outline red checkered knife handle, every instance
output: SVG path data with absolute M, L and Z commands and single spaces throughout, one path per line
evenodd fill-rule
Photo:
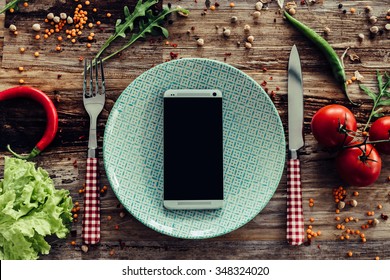
M 300 167 L 300 163 L 299 159 L 289 159 L 287 166 L 287 240 L 289 244 L 294 245 L 299 245 L 303 243 L 305 234 L 304 229 L 304 220 L 302 204 L 302 193 L 301 184 Z
M 87 158 L 86 177 L 85 189 L 84 202 L 84 213 L 82 233 L 83 242 L 86 244 L 97 244 L 100 240 L 100 194 L 97 182 L 97 158 Z

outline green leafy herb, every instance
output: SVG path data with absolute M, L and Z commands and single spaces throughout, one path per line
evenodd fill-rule
M 362 90 L 372 99 L 374 103 L 368 120 L 364 128 L 364 132 L 368 127 L 372 118 L 378 118 L 384 115 L 382 112 L 384 106 L 390 105 L 390 91 L 388 90 L 390 86 L 390 76 L 386 71 L 383 76 L 378 70 L 377 73 L 378 93 L 373 92 L 372 90 L 365 86 L 361 84 L 359 85 Z
M 119 37 L 126 38 L 126 31 L 133 31 L 134 26 L 134 22 L 137 18 L 145 16 L 147 10 L 152 6 L 158 3 L 158 0 L 148 0 L 143 3 L 142 0 L 139 0 L 136 5 L 134 9 L 133 13 L 130 14 L 129 9 L 126 5 L 124 8 L 125 21 L 123 23 L 121 19 L 117 20 L 115 28 L 115 32 L 108 38 L 101 48 L 97 54 L 95 58 L 99 58 L 106 48 L 115 40 Z
M 99 58 L 102 54 L 110 45 L 113 41 L 119 37 L 126 37 L 126 31 L 134 32 L 127 43 L 117 50 L 102 59 L 102 61 L 105 61 L 116 55 L 129 47 L 138 40 L 145 37 L 149 34 L 162 34 L 166 39 L 169 35 L 168 30 L 162 26 L 165 19 L 169 14 L 176 12 L 187 15 L 189 11 L 180 7 L 178 7 L 171 9 L 165 7 L 161 12 L 156 15 L 153 12 L 150 8 L 159 1 L 153 0 L 148 0 L 143 3 L 139 0 L 134 11 L 130 14 L 127 7 L 124 8 L 125 22 L 119 20 L 117 21 L 114 34 L 110 36 L 96 55 L 95 59 Z M 134 28 L 135 19 L 139 19 L 138 28 Z
M 18 9 L 18 3 L 22 1 L 24 2 L 28 2 L 28 0 L 13 0 L 11 1 L 4 6 L 4 7 L 0 9 L 0 14 L 1 14 L 8 10 L 12 8 L 16 10 Z
M 71 211 L 73 204 L 68 191 L 63 189 L 57 190 L 54 185 L 47 171 L 39 167 L 36 169 L 34 163 L 21 159 L 5 157 L 4 172 L 4 178 L 0 182 L 0 260 L 7 259 L 21 259 L 25 260 L 36 259 L 42 254 L 48 254 L 51 246 L 46 242 L 45 237 L 54 234 L 59 238 L 65 238 L 69 231 L 68 225 L 72 219 Z

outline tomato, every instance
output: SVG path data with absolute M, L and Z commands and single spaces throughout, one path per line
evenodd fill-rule
M 378 119 L 373 123 L 370 129 L 369 133 L 369 137 L 370 141 L 385 140 L 389 140 L 390 136 L 390 116 L 386 116 Z M 376 143 L 375 146 L 378 151 L 385 154 L 390 154 L 390 142 L 385 142 L 387 143 Z
M 332 105 L 328 105 L 318 110 L 313 117 L 311 123 L 311 128 L 314 136 L 318 143 L 325 147 L 331 148 L 341 146 L 341 145 L 350 143 L 353 139 L 353 136 L 347 135 L 347 132 L 356 132 L 357 128 L 356 120 L 352 112 L 347 108 L 341 105 L 333 104 Z
M 370 144 L 363 144 L 356 142 L 350 145 L 351 147 L 345 149 L 337 156 L 336 161 L 336 166 L 340 177 L 347 183 L 354 186 L 366 186 L 370 185 L 375 182 L 378 178 L 380 174 L 382 163 L 380 156 L 376 149 Z M 352 147 L 358 144 L 361 144 L 359 147 Z

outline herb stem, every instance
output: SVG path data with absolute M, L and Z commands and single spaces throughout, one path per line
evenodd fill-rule
M 101 55 L 111 43 L 119 37 L 126 37 L 125 33 L 128 28 L 131 32 L 133 29 L 135 20 L 140 17 L 144 17 L 148 9 L 152 6 L 158 3 L 158 0 L 150 0 L 143 3 L 142 0 L 139 0 L 135 8 L 134 7 L 134 12 L 130 14 L 129 10 L 127 6 L 124 7 L 125 21 L 124 23 L 121 23 L 121 20 L 118 20 L 116 25 L 114 34 L 112 34 L 102 46 L 96 55 L 95 59 L 99 58 Z
M 133 34 L 129 41 L 124 45 L 120 48 L 114 52 L 103 58 L 102 61 L 103 62 L 113 57 L 129 47 L 135 42 L 139 39 L 145 37 L 147 33 L 151 33 L 154 26 L 155 27 L 160 27 L 159 25 L 162 20 L 164 20 L 167 15 L 171 13 L 176 12 L 183 11 L 183 9 L 181 8 L 174 8 L 176 9 L 165 10 L 151 21 L 148 21 L 146 26 L 143 27 L 145 28 L 140 28 L 139 32 L 135 34 Z
M 4 6 L 0 11 L 0 15 L 1 14 L 8 10 L 12 8 L 15 8 L 18 3 L 22 1 L 23 0 L 15 0 L 11 1 Z M 27 2 L 27 1 L 28 0 L 24 1 Z
M 361 86 L 359 87 L 362 89 L 373 98 L 374 102 L 373 106 L 370 113 L 368 120 L 364 127 L 363 131 L 366 131 L 370 123 L 372 118 L 377 115 L 381 110 L 382 112 L 382 108 L 377 108 L 381 103 L 383 97 L 390 94 L 387 91 L 387 89 L 390 85 L 390 77 L 386 72 L 384 76 L 388 79 L 386 81 L 383 85 L 383 76 L 377 71 L 378 90 L 379 90 L 378 94 L 377 95 L 370 91 L 368 88 Z

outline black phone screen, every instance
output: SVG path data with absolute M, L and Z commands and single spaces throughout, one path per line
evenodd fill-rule
M 223 200 L 223 136 L 222 113 L 222 97 L 212 97 L 176 97 L 174 98 L 164 98 L 164 200 Z

